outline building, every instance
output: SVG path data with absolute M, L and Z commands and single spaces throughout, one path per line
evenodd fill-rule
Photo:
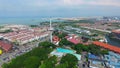
M 53 36 L 53 38 L 52 39 L 54 44 L 57 45 L 59 44 L 60 40 L 61 39 L 57 36 Z
M 88 63 L 90 66 L 90 68 L 104 68 L 103 63 L 107 61 L 105 60 L 104 60 L 100 57 L 90 53 L 88 55 L 89 63 Z
M 0 48 L 0 56 L 2 54 L 2 50 Z
M 18 29 L 18 31 L 9 32 L 9 33 L 0 34 L 0 38 L 2 38 L 14 43 L 20 44 L 24 44 L 30 42 L 34 40 L 38 40 L 38 39 L 48 36 L 50 32 L 46 30 L 48 29 L 46 27 L 44 28 L 40 29 L 42 28 L 31 28 L 27 29 L 29 28 L 25 29 Z M 41 31 L 42 31 L 42 32 L 41 33 Z
M 92 43 L 98 46 L 102 47 L 109 50 L 120 54 L 120 48 L 112 45 L 107 44 L 102 42 L 96 41 L 95 41 Z
M 109 52 L 109 54 L 104 56 L 106 57 L 103 59 L 107 60 L 106 65 L 112 68 L 112 67 L 117 68 L 119 68 L 120 66 L 120 54 L 115 53 L 113 52 Z
M 11 50 L 12 46 L 13 45 L 9 43 L 4 41 L 0 41 L 0 48 L 2 48 L 5 52 L 9 52 L 7 51 Z
M 80 40 L 77 35 L 73 34 L 65 37 L 67 38 L 66 39 L 74 44 L 79 44 L 80 42 Z
M 112 33 L 115 37 L 115 38 L 120 40 L 120 29 L 116 29 L 118 30 L 113 30 Z
M 84 38 L 83 40 L 82 37 L 78 37 L 80 36 L 73 34 L 71 34 L 65 37 L 66 39 L 74 44 L 81 44 L 88 45 L 92 43 L 89 41 L 84 42 Z

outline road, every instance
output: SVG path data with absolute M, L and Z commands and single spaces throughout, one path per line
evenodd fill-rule
M 13 50 L 7 53 L 2 53 L 4 54 L 0 55 L 0 68 L 1 68 L 1 65 L 5 63 L 8 63 L 11 59 L 16 58 L 16 57 L 21 55 L 32 50 L 33 48 L 38 47 L 38 45 L 39 43 L 44 41 L 49 40 L 49 36 L 47 36 L 47 37 L 40 40 L 34 42 L 28 43 L 24 45 L 17 46 L 17 45 L 15 46 L 19 49 Z
M 103 32 L 111 33 L 111 31 L 99 29 L 89 27 L 85 27 L 81 26 L 83 28 L 92 29 L 90 30 L 95 30 Z

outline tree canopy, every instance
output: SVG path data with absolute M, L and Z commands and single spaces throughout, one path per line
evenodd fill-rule
M 56 47 L 53 43 L 47 41 L 39 43 L 39 46 L 42 46 L 44 48 L 51 48 L 49 47 L 55 48 Z
M 5 68 L 38 68 L 38 67 L 41 63 L 42 60 L 48 59 L 48 55 L 52 50 L 49 48 L 38 48 L 40 47 L 36 48 L 29 52 L 24 54 L 24 55 L 19 56 L 12 60 L 10 63 L 5 64 L 4 63 L 2 67 Z
M 79 54 L 83 51 L 88 51 L 88 46 L 86 46 L 82 44 L 76 44 L 78 45 L 73 45 L 72 48 L 78 52 L 76 53 L 80 53 Z
M 64 64 L 69 65 L 65 68 L 73 68 L 77 65 L 78 61 L 76 57 L 71 54 L 66 54 L 66 55 L 62 57 L 60 63 L 62 64 Z
M 63 38 L 59 43 L 60 46 L 65 46 L 63 45 L 70 46 L 74 44 L 72 43 L 65 38 Z

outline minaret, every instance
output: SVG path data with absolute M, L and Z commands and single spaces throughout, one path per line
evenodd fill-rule
M 52 39 L 52 34 L 53 30 L 52 25 L 52 20 L 50 18 L 50 38 L 51 44 L 53 42 Z

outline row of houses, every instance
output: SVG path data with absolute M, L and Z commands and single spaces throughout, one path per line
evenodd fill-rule
M 34 40 L 36 40 L 43 37 L 48 36 L 50 32 L 46 30 L 45 29 L 43 33 L 43 30 L 41 33 L 41 28 L 34 29 L 30 28 L 32 29 L 24 29 L 12 32 L 3 34 L 0 34 L 0 38 L 6 39 L 11 42 L 19 43 L 20 44 L 24 44 L 28 42 L 30 42 Z

